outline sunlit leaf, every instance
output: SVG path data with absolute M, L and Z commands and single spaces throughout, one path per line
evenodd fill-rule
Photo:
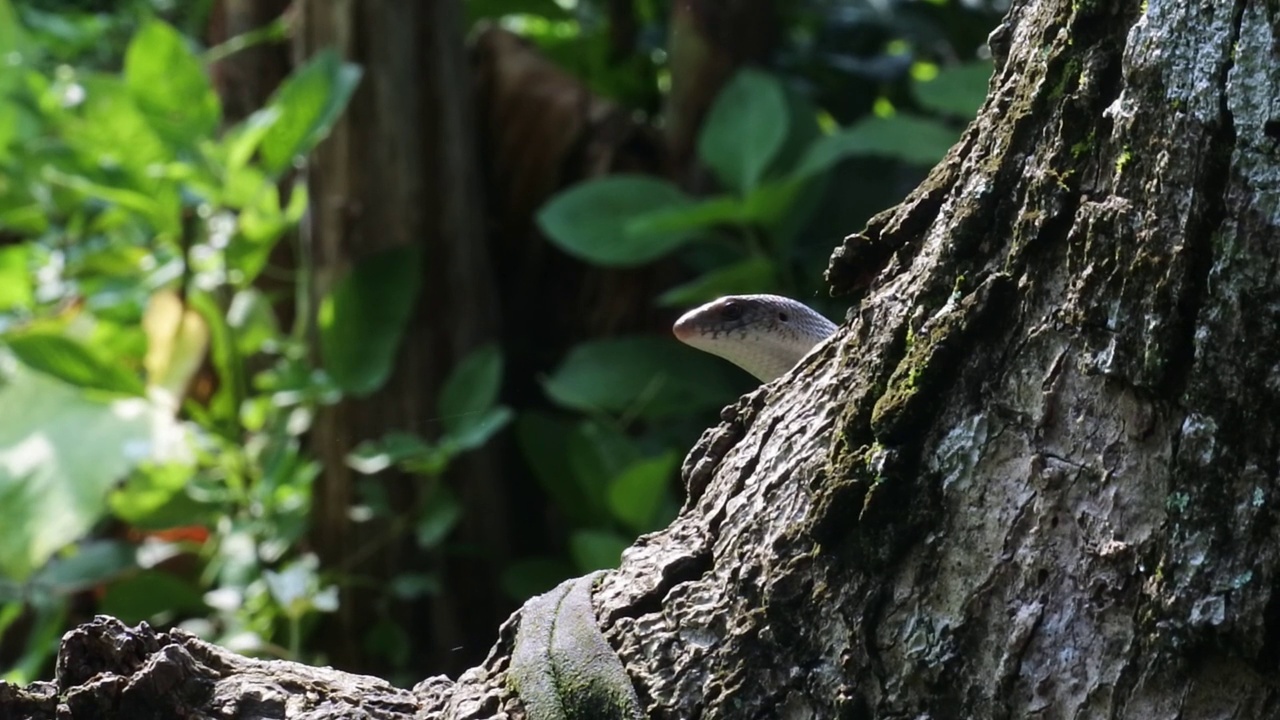
M 259 150 L 264 167 L 272 174 L 278 174 L 289 168 L 297 158 L 310 152 L 328 133 L 346 106 L 361 77 L 361 69 L 355 65 L 343 62 L 334 50 L 328 48 L 318 53 L 284 82 L 267 104 L 267 109 L 279 112 L 279 117 L 275 120 L 262 138 Z
M 90 399 L 76 388 L 17 365 L 8 371 L 9 376 L 0 386 L 0 529 L 0 574 L 21 580 L 61 548 L 85 534 L 106 513 L 108 493 L 138 460 L 180 453 L 186 442 L 172 418 L 138 397 L 113 401 Z
M 0 312 L 29 307 L 34 303 L 34 296 L 31 270 L 29 266 L 29 247 L 23 243 L 0 248 Z
M 712 169 L 722 184 L 739 193 L 745 193 L 756 186 L 787 137 L 790 117 L 786 95 L 780 81 L 774 76 L 753 69 L 743 69 L 720 92 L 710 110 L 699 134 L 698 151 L 700 159 Z
M 146 113 L 159 132 L 175 144 L 188 146 L 214 132 L 221 115 L 220 102 L 199 60 L 187 45 L 187 41 L 176 29 L 157 19 L 146 23 L 135 35 L 126 51 L 124 73 L 125 82 L 140 108 Z
M 694 233 L 684 229 L 668 230 L 646 226 L 652 214 L 666 212 L 693 204 L 692 200 L 671 183 L 649 177 L 619 175 L 582 183 L 556 196 L 539 211 L 536 222 L 553 243 L 570 254 L 597 264 L 611 266 L 634 266 L 657 258 L 675 249 L 694 237 Z
M 132 372 L 100 354 L 97 349 L 55 332 L 43 330 L 30 330 L 4 336 L 3 341 L 21 362 L 31 368 L 52 376 L 70 384 L 88 388 L 138 395 L 143 394 L 144 386 L 137 374 Z
M 325 368 L 340 388 L 354 395 L 367 395 L 382 386 L 390 375 L 398 348 L 417 298 L 422 273 L 418 253 L 414 248 L 402 247 L 368 257 L 358 263 L 349 275 L 341 280 L 322 302 L 319 314 L 320 344 Z

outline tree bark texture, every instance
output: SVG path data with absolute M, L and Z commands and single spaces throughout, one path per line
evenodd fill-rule
M 1280 9 L 1265 0 L 1209 2 L 1024 0 L 991 38 L 997 67 L 982 115 L 916 193 L 845 242 L 832 257 L 827 280 L 855 303 L 843 328 L 788 375 L 744 397 L 702 438 L 684 463 L 689 501 L 671 527 L 640 539 L 593 594 L 598 623 L 622 660 L 650 718 L 1272 718 L 1280 716 L 1280 595 L 1277 590 L 1280 435 L 1280 174 Z M 522 717 L 504 678 L 512 631 L 508 622 L 488 660 L 453 682 L 435 677 L 417 687 L 418 718 Z M 324 717 L 301 710 L 326 685 L 270 685 L 299 700 L 283 717 Z M 367 708 L 367 717 L 400 717 L 398 707 Z

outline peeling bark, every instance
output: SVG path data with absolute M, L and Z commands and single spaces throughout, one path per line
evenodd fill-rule
M 992 41 L 997 67 L 985 108 L 957 146 L 910 198 L 846 240 L 833 256 L 827 279 L 855 303 L 843 328 L 793 372 L 741 399 L 689 454 L 687 506 L 669 528 L 640 539 L 595 593 L 595 610 L 651 717 L 978 718 L 1272 718 L 1280 716 L 1280 596 L 1277 592 L 1280 408 L 1280 9 L 1265 0 L 1206 2 L 1017 1 Z M 510 622 L 487 660 L 454 683 L 437 677 L 418 686 L 419 718 L 519 717 L 520 704 L 503 689 Z

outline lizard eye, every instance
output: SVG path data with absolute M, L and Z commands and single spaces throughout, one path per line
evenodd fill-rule
M 741 319 L 743 314 L 743 307 L 738 303 L 730 301 L 725 304 L 721 311 L 723 319 L 730 321 L 736 321 Z
M 785 323 L 789 321 L 789 315 L 784 311 L 778 313 L 778 318 L 781 322 Z

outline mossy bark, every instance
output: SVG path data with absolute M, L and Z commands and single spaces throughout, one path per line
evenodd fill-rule
M 842 332 L 792 375 L 759 391 L 705 438 L 686 464 L 693 492 L 681 518 L 637 547 L 597 595 L 597 606 L 654 717 L 1102 717 L 1280 717 L 1280 602 L 1277 587 L 1280 436 L 1280 10 L 1269 2 L 1061 2 L 1018 2 L 992 40 L 997 66 L 985 108 L 952 152 L 909 199 L 845 241 L 832 258 L 827 279 L 854 304 Z

